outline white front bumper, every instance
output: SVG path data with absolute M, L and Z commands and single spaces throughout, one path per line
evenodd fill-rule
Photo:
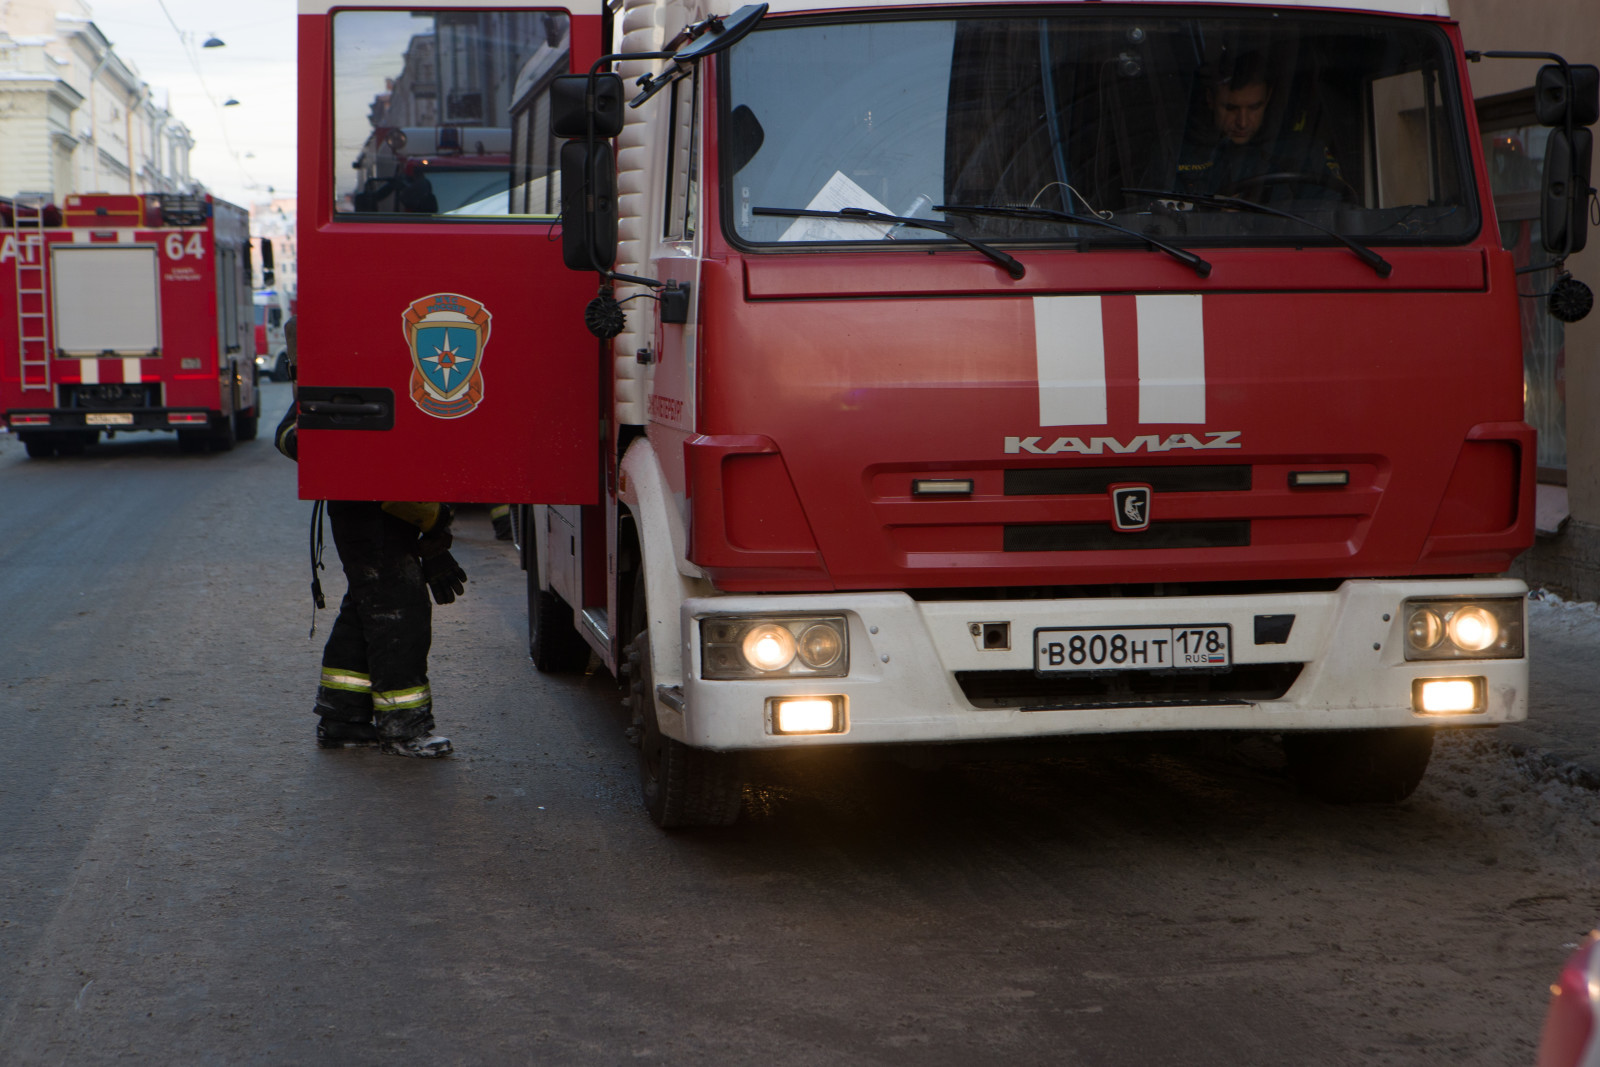
M 1358 580 L 1344 583 L 1336 592 L 1092 600 L 916 601 L 903 593 L 698 597 L 683 602 L 681 690 L 658 674 L 662 731 L 692 746 L 715 749 L 992 740 L 1038 736 L 1177 730 L 1280 730 L 1519 722 L 1527 716 L 1528 660 L 1406 662 L 1400 604 L 1414 596 L 1525 596 L 1527 587 L 1518 580 Z M 1050 707 L 1034 711 L 1021 707 L 978 707 L 963 691 L 955 672 L 1033 671 L 1033 631 L 1044 626 L 1232 625 L 1234 665 L 1295 663 L 1304 665 L 1281 699 Z M 728 614 L 841 613 L 850 621 L 850 673 L 842 679 L 708 681 L 700 678 L 699 618 Z M 847 701 L 847 727 L 841 734 L 786 736 L 769 732 L 766 709 L 769 697 L 842 695 Z M 1412 711 L 1412 680 L 1427 677 L 1479 676 L 1486 680 L 1487 709 L 1472 715 L 1420 716 Z M 1254 644 L 1255 617 L 1259 615 L 1294 615 L 1288 639 L 1282 644 Z M 1009 622 L 1012 647 L 985 651 L 972 623 Z M 1029 708 L 1065 701 L 1029 699 Z

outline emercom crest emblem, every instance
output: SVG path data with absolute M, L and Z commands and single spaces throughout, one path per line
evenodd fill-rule
M 472 412 L 482 400 L 484 389 L 482 363 L 490 332 L 491 315 L 481 303 L 459 294 L 435 293 L 415 301 L 403 313 L 403 328 L 413 365 L 410 381 L 411 398 L 422 411 L 437 418 L 459 418 Z

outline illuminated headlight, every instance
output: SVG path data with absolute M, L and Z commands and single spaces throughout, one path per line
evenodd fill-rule
M 1467 714 L 1485 710 L 1485 679 L 1481 677 L 1465 678 L 1444 678 L 1416 679 L 1413 683 L 1413 709 L 1424 714 Z
M 769 731 L 775 734 L 815 734 L 844 732 L 846 723 L 845 702 L 843 696 L 774 697 L 767 700 Z
M 717 680 L 782 677 L 845 677 L 848 673 L 848 630 L 844 617 L 797 616 L 793 617 L 716 617 L 700 619 L 703 678 Z
M 1404 603 L 1405 660 L 1432 660 L 1521 658 L 1524 654 L 1524 605 L 1521 597 L 1481 600 L 1409 600 Z

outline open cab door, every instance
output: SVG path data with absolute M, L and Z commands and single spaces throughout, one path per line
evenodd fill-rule
M 475 502 L 595 503 L 598 499 L 602 370 L 599 347 L 584 327 L 581 309 L 593 293 L 593 278 L 564 269 L 559 231 L 560 173 L 549 123 L 549 88 L 555 77 L 588 67 L 601 51 L 602 6 L 597 1 L 563 8 L 470 10 L 448 5 L 410 10 L 341 5 L 300 16 L 300 156 L 298 366 L 300 489 L 301 498 Z

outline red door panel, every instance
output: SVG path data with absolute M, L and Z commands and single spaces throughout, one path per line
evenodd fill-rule
M 599 347 L 583 326 L 583 308 L 595 291 L 594 277 L 564 269 L 556 220 L 553 180 L 539 169 L 549 126 L 540 126 L 538 83 L 547 76 L 587 67 L 599 53 L 600 10 L 463 10 L 441 3 L 421 13 L 348 9 L 300 16 L 301 133 L 298 343 L 300 494 L 302 498 L 438 500 L 465 502 L 595 503 L 599 497 Z M 519 52 L 496 43 L 492 58 L 505 69 L 453 60 L 495 33 L 533 42 Z

